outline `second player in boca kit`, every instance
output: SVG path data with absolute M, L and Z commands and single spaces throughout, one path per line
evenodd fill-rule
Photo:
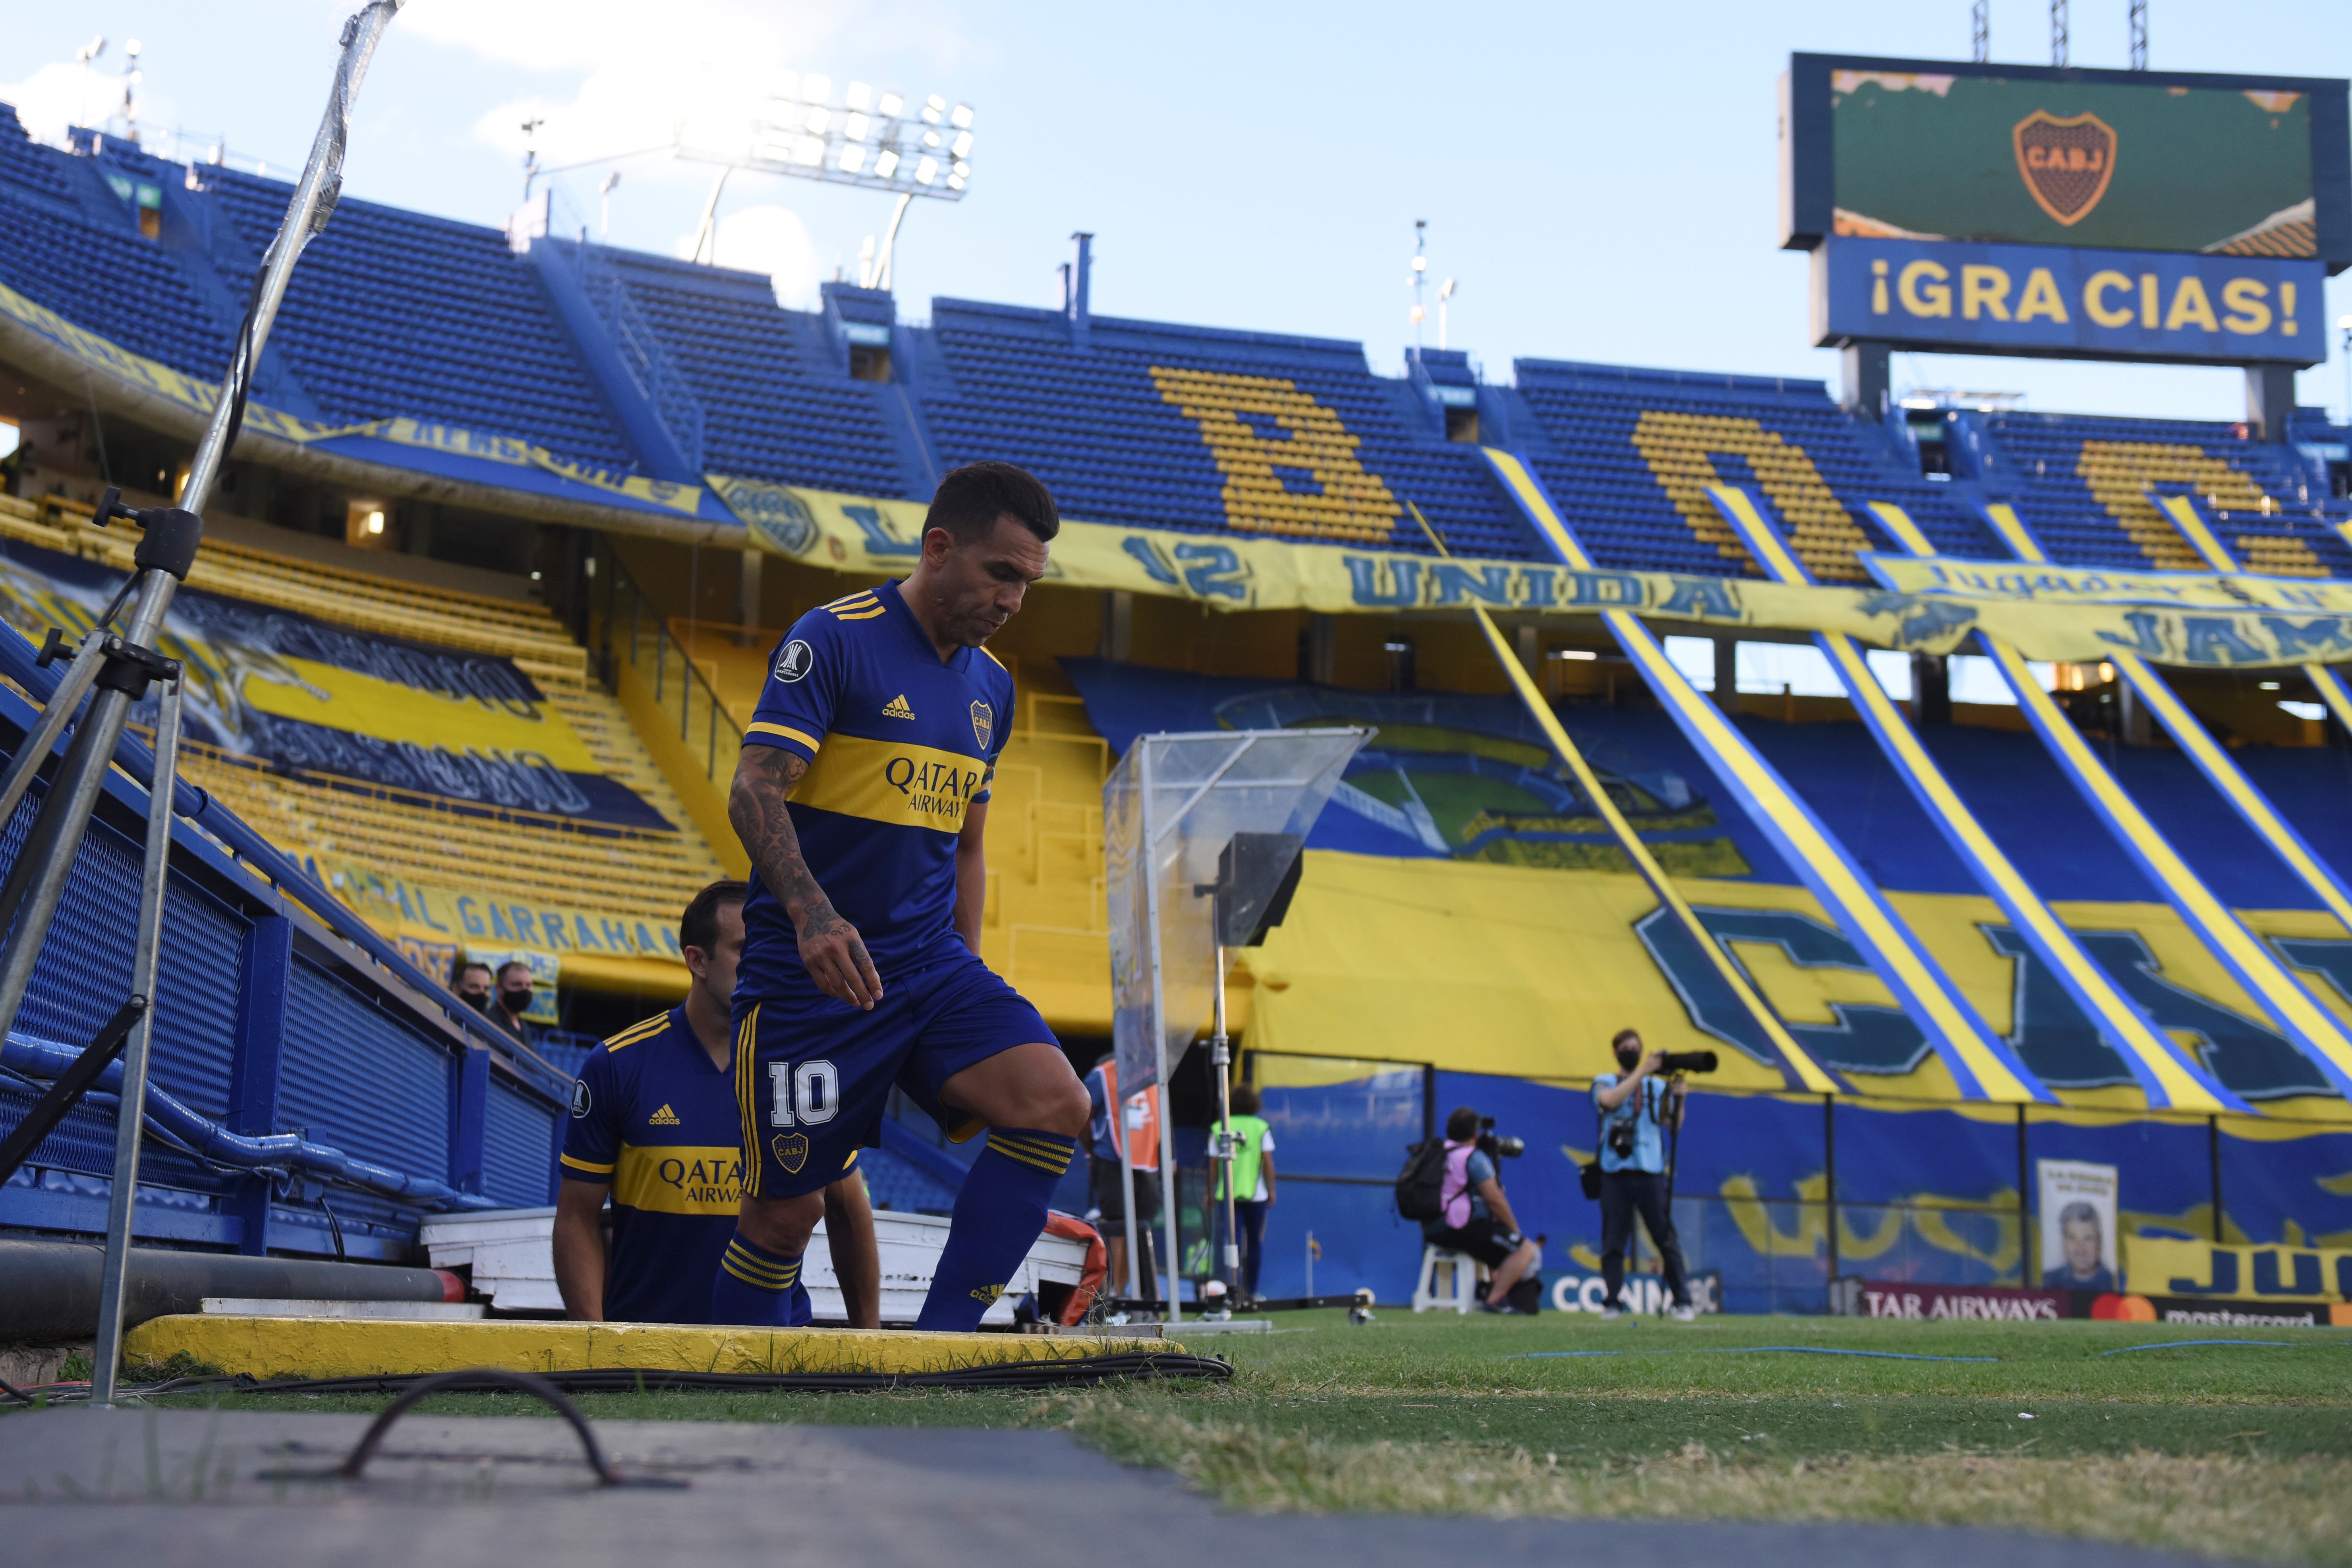
M 856 1146 L 871 1142 L 894 1083 L 950 1129 L 988 1136 L 964 1183 L 918 1328 L 971 1331 L 997 1299 L 1044 1228 L 1047 1203 L 1087 1123 L 1087 1096 L 1037 1010 L 982 963 L 976 952 L 985 882 L 982 840 L 991 781 L 1011 723 L 1013 681 L 981 644 L 1019 610 L 1027 587 L 1044 574 L 1059 518 L 1044 486 L 1012 465 L 982 462 L 948 474 L 930 504 L 919 563 L 907 580 L 843 597 L 800 618 L 775 652 L 730 792 L 730 815 L 753 866 L 733 1011 L 746 1179 L 736 1230 L 714 1282 L 713 1322 L 782 1322 L 785 1291 L 822 1209 L 822 1189 Z

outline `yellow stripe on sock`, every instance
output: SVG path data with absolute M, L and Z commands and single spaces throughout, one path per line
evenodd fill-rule
M 997 1130 L 991 1133 L 990 1141 L 992 1145 L 1010 1145 L 1040 1154 L 1049 1154 L 1066 1157 L 1074 1152 L 1074 1144 L 1048 1136 L 1034 1136 L 1013 1134 Z
M 730 1273 L 748 1283 L 772 1290 L 788 1289 L 797 1278 L 801 1268 L 801 1260 L 795 1259 L 787 1263 L 777 1263 L 752 1255 L 738 1241 L 730 1241 L 722 1260 L 722 1266 Z
M 1058 1176 L 1066 1173 L 1075 1152 L 1074 1148 L 1032 1144 L 992 1134 L 988 1147 L 1003 1155 Z
M 780 1293 L 791 1288 L 796 1277 L 797 1270 L 778 1281 L 752 1275 L 740 1267 L 733 1255 L 730 1254 L 722 1261 L 722 1270 L 741 1282 L 761 1291 Z

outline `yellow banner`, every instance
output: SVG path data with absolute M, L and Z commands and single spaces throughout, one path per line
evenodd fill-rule
M 2079 606 L 2166 606 L 2185 610 L 2218 611 L 2270 610 L 2299 614 L 2352 615 L 2352 583 L 2325 579 L 2284 579 L 2243 573 L 2126 571 L 2028 563 L 1873 554 L 1863 555 L 1864 563 L 1882 584 L 1901 593 L 1995 601 Z
M 520 439 L 407 418 L 390 418 L 342 425 L 323 425 L 249 400 L 245 426 L 300 445 L 345 437 L 371 437 L 403 445 L 517 466 L 534 467 L 614 495 L 688 517 L 700 512 L 702 487 L 660 481 L 580 463 Z M 106 371 L 206 418 L 218 401 L 218 383 L 199 379 L 133 353 L 0 285 L 0 313 L 40 335 L 85 365 Z
M 549 955 L 559 960 L 570 956 L 683 960 L 674 924 L 561 904 L 520 902 L 495 890 L 479 887 L 449 887 L 393 878 L 358 862 L 327 862 L 313 867 L 345 903 L 380 929 L 396 930 L 427 945 L 440 944 L 478 958 L 509 953 Z
M 2352 1249 L 2283 1246 L 2221 1245 L 2192 1240 L 2129 1236 L 2121 1238 L 2128 1287 L 2135 1293 L 2161 1296 L 2210 1295 L 2221 1299 L 2308 1301 L 2352 1298 Z
M 1582 570 L 1538 562 L 1446 559 L 1400 551 L 1066 522 L 1053 546 L 1046 582 L 1183 598 L 1220 610 L 1299 609 L 1333 613 L 1464 608 L 1575 616 L 1621 609 L 1652 619 L 1725 627 L 1843 632 L 1870 645 L 1909 652 L 1950 653 L 1981 631 L 2044 663 L 2095 663 L 2123 649 L 2161 664 L 2213 667 L 2270 667 L 2352 658 L 2352 583 L 2334 589 L 2273 580 L 2207 576 L 2227 609 L 2080 594 L 2062 599 L 2021 582 L 2014 591 L 1817 587 L 1654 571 Z M 925 507 L 918 503 L 802 490 L 711 475 L 709 481 L 764 550 L 851 574 L 905 574 L 919 558 Z M 2227 583 L 2266 583 L 2270 600 L 2227 596 Z M 2346 612 L 2316 612 L 2290 601 L 2302 592 Z

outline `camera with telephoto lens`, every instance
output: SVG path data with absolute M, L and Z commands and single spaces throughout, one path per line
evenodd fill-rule
M 1475 1146 L 1491 1159 L 1499 1157 L 1517 1158 L 1524 1154 L 1527 1145 L 1522 1137 L 1499 1135 L 1495 1133 L 1496 1118 L 1489 1116 L 1480 1119 L 1480 1131 Z
M 1661 1071 L 1670 1074 L 1685 1072 L 1710 1073 L 1717 1071 L 1719 1058 L 1713 1051 L 1662 1051 Z

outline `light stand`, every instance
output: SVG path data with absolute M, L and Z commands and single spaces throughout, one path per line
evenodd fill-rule
M 192 465 L 181 507 L 131 512 L 110 494 L 91 520 L 101 528 L 118 515 L 143 525 L 131 577 L 79 648 L 67 675 L 0 785 L 0 804 L 14 809 L 86 693 L 95 693 L 0 893 L 0 925 L 14 926 L 0 955 L 0 1036 L 14 1025 L 131 707 L 155 681 L 163 683 L 129 1007 L 138 1009 L 122 1044 L 124 1058 L 90 1404 L 108 1406 L 114 1396 L 142 1131 L 181 708 L 180 668 L 155 652 L 173 595 L 193 564 L 203 533 L 201 514 L 241 425 L 251 376 L 300 251 L 330 217 L 338 195 L 352 101 L 376 45 L 402 0 L 372 0 L 341 28 L 340 57 L 325 115 L 281 227 L 263 261 L 226 379 Z M 69 1072 L 87 1085 L 112 1052 L 109 1028 Z M 135 593 L 130 622 L 119 635 L 107 626 Z M 43 651 L 45 662 L 60 655 L 62 642 L 54 631 Z
M 1236 832 L 1220 851 L 1216 882 L 1195 886 L 1196 895 L 1212 897 L 1215 937 L 1211 1063 L 1216 1084 L 1218 1125 L 1211 1139 L 1211 1204 L 1223 1191 L 1223 1242 L 1222 1258 L 1229 1308 L 1239 1300 L 1242 1280 L 1237 1223 L 1238 1195 L 1232 1177 L 1236 1140 L 1232 1129 L 1226 973 L 1229 948 L 1261 946 L 1267 931 L 1282 923 L 1298 883 L 1304 839 L 1297 834 Z

